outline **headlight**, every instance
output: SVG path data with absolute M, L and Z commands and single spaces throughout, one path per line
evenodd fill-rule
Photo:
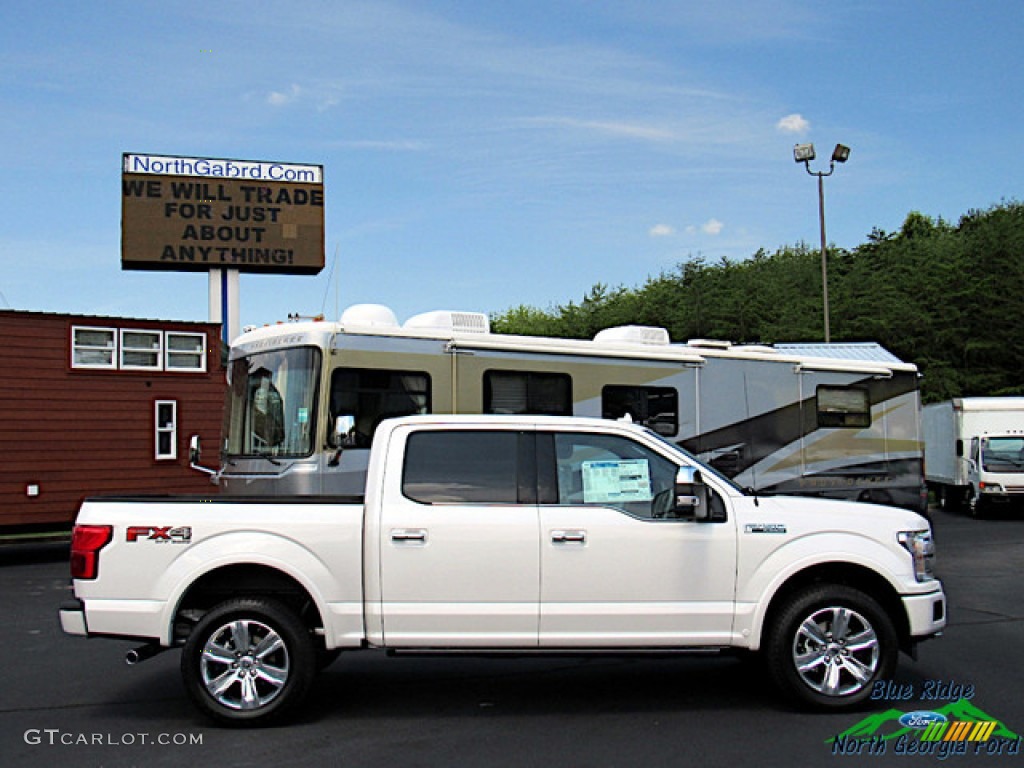
M 898 533 L 898 539 L 900 543 L 911 555 L 913 559 L 915 577 L 918 582 L 928 581 L 934 578 L 933 572 L 935 555 L 935 550 L 931 532 L 927 531 L 906 531 Z

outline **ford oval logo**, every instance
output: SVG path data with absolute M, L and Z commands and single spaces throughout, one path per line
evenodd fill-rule
M 913 711 L 903 715 L 898 719 L 901 725 L 917 729 L 923 729 L 928 727 L 932 722 L 946 722 L 948 718 L 944 715 L 933 711 Z

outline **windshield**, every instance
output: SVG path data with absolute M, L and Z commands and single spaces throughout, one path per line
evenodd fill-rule
M 702 472 L 715 477 L 733 489 L 741 494 L 746 495 L 748 491 L 688 451 L 664 437 L 648 427 L 644 427 L 646 432 L 656 438 L 663 444 L 669 447 L 675 452 L 684 456 L 694 464 L 701 468 Z
M 312 454 L 315 426 L 315 410 L 320 361 L 320 351 L 313 348 L 296 348 L 255 354 L 231 362 L 228 371 L 229 386 L 225 411 L 225 451 L 228 456 L 298 457 Z
M 982 439 L 981 443 L 983 468 L 988 471 L 999 472 L 1011 472 L 1024 469 L 1024 437 L 993 437 Z

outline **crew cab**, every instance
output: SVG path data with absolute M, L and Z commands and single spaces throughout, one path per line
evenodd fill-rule
M 221 722 L 250 725 L 273 721 L 300 705 L 318 670 L 343 651 L 371 648 L 411 651 L 546 653 L 735 649 L 761 653 L 781 691 L 800 704 L 830 710 L 854 705 L 869 697 L 874 682 L 892 678 L 899 651 L 912 652 L 917 641 L 940 634 L 946 622 L 946 595 L 933 573 L 934 550 L 929 522 L 912 511 L 837 500 L 752 495 L 644 426 L 605 420 L 564 417 L 432 415 L 386 420 L 373 440 L 364 498 L 163 497 L 90 499 L 83 503 L 74 528 L 71 562 L 75 598 L 59 608 L 63 630 L 73 635 L 137 639 L 142 645 L 128 654 L 130 662 L 179 646 L 184 687 L 199 709 Z M 341 447 L 349 440 L 352 423 L 341 417 L 336 432 Z

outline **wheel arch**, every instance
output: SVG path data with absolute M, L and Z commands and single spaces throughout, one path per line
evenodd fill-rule
M 757 631 L 758 647 L 764 647 L 765 639 L 779 614 L 794 595 L 813 586 L 824 584 L 838 584 L 859 590 L 876 601 L 889 617 L 897 633 L 901 650 L 910 654 L 912 647 L 909 626 L 909 620 L 898 592 L 884 576 L 862 565 L 846 562 L 827 562 L 813 565 L 791 574 L 776 590 L 772 596 Z
M 210 609 L 226 600 L 243 597 L 257 597 L 275 600 L 293 612 L 311 632 L 325 628 L 325 617 L 313 593 L 293 576 L 273 566 L 255 562 L 225 564 L 209 570 L 191 583 L 181 595 L 174 609 L 171 630 L 171 642 L 175 645 L 183 644 L 198 620 Z

